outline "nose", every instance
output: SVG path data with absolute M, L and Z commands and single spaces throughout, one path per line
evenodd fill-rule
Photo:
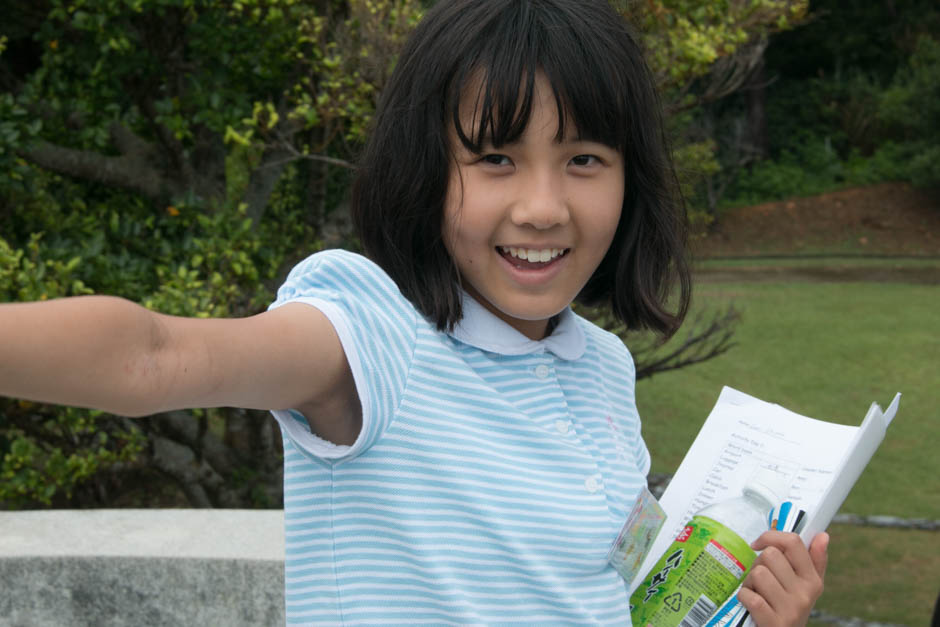
M 520 183 L 517 199 L 513 206 L 511 217 L 512 222 L 518 226 L 527 226 L 540 230 L 546 230 L 567 224 L 570 219 L 569 209 L 564 186 L 560 178 L 549 171 L 531 172 Z

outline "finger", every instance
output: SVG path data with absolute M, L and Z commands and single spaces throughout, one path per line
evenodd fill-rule
M 805 626 L 815 600 L 801 585 L 797 585 L 794 590 L 785 590 L 776 576 L 765 564 L 760 564 L 753 569 L 738 592 L 738 599 L 754 618 L 756 623 L 762 627 L 769 625 L 794 626 Z M 771 546 L 768 551 L 778 551 Z
M 816 537 L 811 545 L 812 551 L 806 548 L 799 537 L 791 533 L 767 532 L 751 545 L 762 550 L 745 582 L 747 587 L 761 597 L 772 612 L 775 620 L 782 620 L 784 624 L 803 624 L 823 589 L 823 576 L 826 570 L 828 538 L 824 533 Z M 762 605 L 751 599 L 758 607 Z
M 765 549 L 755 561 L 743 585 L 745 585 L 760 595 L 769 605 L 773 610 L 778 611 L 790 602 L 790 593 L 800 587 L 800 581 L 789 562 L 785 554 L 775 546 L 770 546 Z
M 796 575 L 801 578 L 810 579 L 820 576 L 815 563 L 801 538 L 796 533 L 775 531 L 766 531 L 751 544 L 752 548 L 758 551 L 765 551 L 769 547 L 774 547 L 783 552 Z
M 737 597 L 742 606 L 749 612 L 755 624 L 764 626 L 777 624 L 776 616 L 771 606 L 763 596 L 751 588 L 752 583 L 748 578 L 738 591 Z
M 825 532 L 821 532 L 814 537 L 809 549 L 810 556 L 814 567 L 821 580 L 825 577 L 828 561 L 828 547 L 830 539 L 829 535 Z

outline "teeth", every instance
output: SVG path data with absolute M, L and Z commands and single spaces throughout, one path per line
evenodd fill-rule
M 513 257 L 533 262 L 547 262 L 560 255 L 566 250 L 562 248 L 540 249 L 531 249 L 512 247 L 500 247 L 504 253 L 507 252 Z

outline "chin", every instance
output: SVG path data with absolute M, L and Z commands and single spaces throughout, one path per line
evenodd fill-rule
M 532 303 L 530 299 L 526 299 L 528 302 L 521 303 L 518 307 L 509 306 L 503 307 L 497 305 L 497 307 L 503 315 L 511 317 L 520 320 L 530 322 L 544 321 L 550 319 L 565 310 L 569 305 L 571 301 L 562 301 L 539 303 Z

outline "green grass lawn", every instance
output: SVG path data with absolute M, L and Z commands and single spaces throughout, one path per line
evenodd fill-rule
M 793 256 L 785 255 L 752 256 L 700 259 L 694 264 L 697 269 L 708 271 L 729 268 L 768 267 L 781 268 L 819 267 L 823 262 L 827 268 L 886 268 L 893 269 L 920 268 L 930 268 L 940 271 L 940 258 L 932 257 L 902 256 L 887 256 L 883 257 L 869 256 L 841 255 L 826 253 L 824 257 L 816 257 L 808 255 Z
M 735 336 L 736 346 L 727 353 L 708 362 L 639 381 L 636 397 L 643 420 L 644 436 L 653 456 L 653 472 L 674 472 L 718 396 L 724 384 L 814 418 L 858 426 L 873 400 L 885 407 L 899 390 L 903 394 L 898 415 L 879 450 L 844 504 L 842 512 L 940 519 L 940 322 L 940 287 L 898 283 L 825 283 L 778 281 L 697 284 L 694 309 L 714 309 L 733 303 L 743 316 Z M 940 584 L 940 533 L 834 526 L 827 590 L 816 607 L 831 613 L 876 621 L 916 625 L 927 625 Z

